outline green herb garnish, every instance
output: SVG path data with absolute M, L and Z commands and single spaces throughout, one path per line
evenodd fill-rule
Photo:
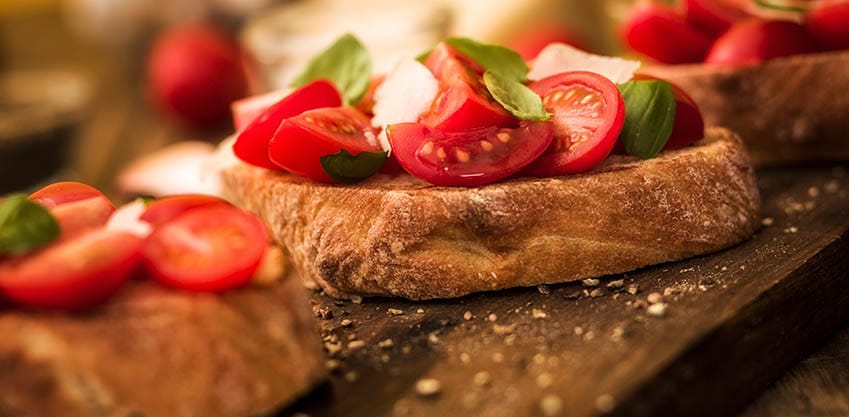
M 0 205 L 0 255 L 16 255 L 26 253 L 44 246 L 59 237 L 60 231 L 58 223 L 46 208 L 28 199 L 25 195 L 17 194 L 6 198 Z
M 311 60 L 304 71 L 293 80 L 291 86 L 297 88 L 319 79 L 325 79 L 333 83 L 340 92 L 346 105 L 355 104 L 362 98 L 369 86 L 372 68 L 372 62 L 369 53 L 359 40 L 351 34 L 346 34 L 341 37 L 323 52 Z
M 340 183 L 353 183 L 363 180 L 372 176 L 383 166 L 387 159 L 387 153 L 382 151 L 372 152 L 363 152 L 356 155 L 352 155 L 344 149 L 337 153 L 320 157 L 320 163 L 325 172 L 334 180 Z
M 618 139 L 624 144 L 627 153 L 646 159 L 652 158 L 661 151 L 669 139 L 674 125 L 676 110 L 676 104 L 672 86 L 667 82 L 659 80 L 649 80 L 645 81 L 632 81 L 619 85 L 625 104 L 625 123 Z

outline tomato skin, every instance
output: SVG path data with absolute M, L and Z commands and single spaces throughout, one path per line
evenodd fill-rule
M 253 165 L 273 170 L 280 170 L 279 166 L 273 163 L 268 156 L 268 149 L 271 139 L 282 122 L 286 119 L 297 115 L 309 110 L 328 107 L 337 107 L 342 105 L 341 96 L 333 84 L 325 80 L 317 80 L 300 88 L 270 107 L 262 113 L 239 134 L 233 148 L 234 152 L 240 159 Z
M 258 95 L 251 96 L 234 101 L 231 105 L 231 110 L 233 118 L 233 122 L 236 132 L 240 132 L 244 129 L 271 106 L 288 96 L 293 91 L 290 89 L 282 89 Z
M 711 46 L 712 40 L 709 36 L 688 25 L 681 16 L 669 7 L 644 0 L 633 7 L 623 27 L 622 35 L 627 45 L 632 49 L 662 63 L 671 64 L 697 63 L 702 61 Z
M 240 287 L 250 282 L 260 263 L 268 245 L 268 236 L 264 225 L 257 217 L 230 206 L 215 205 L 193 209 L 157 227 L 146 241 L 142 250 L 144 267 L 154 279 L 170 287 L 199 292 L 218 292 Z
M 516 119 L 491 97 L 482 80 L 482 68 L 445 43 L 439 43 L 425 60 L 425 65 L 430 70 L 440 83 L 440 88 L 429 112 L 419 120 L 426 125 L 445 131 L 459 131 L 482 127 L 515 125 Z
M 808 31 L 820 44 L 830 50 L 844 50 L 849 49 L 849 1 L 845 0 L 832 0 L 830 1 L 822 1 L 816 4 L 812 10 L 807 14 L 805 24 Z
M 220 198 L 208 195 L 194 194 L 187 194 L 164 197 L 156 200 L 148 204 L 144 212 L 139 219 L 148 223 L 155 227 L 163 224 L 179 216 L 184 213 L 197 208 L 217 205 L 232 206 L 229 202 Z
M 46 186 L 30 195 L 29 199 L 47 208 L 59 223 L 62 238 L 67 238 L 91 229 L 105 225 L 116 208 L 107 197 L 98 190 L 86 184 L 75 182 L 59 182 Z
M 269 156 L 273 162 L 287 171 L 315 181 L 330 183 L 334 182 L 326 173 L 320 163 L 320 157 L 337 153 L 344 149 L 353 155 L 363 152 L 371 152 L 382 151 L 376 137 L 376 131 L 370 124 L 368 118 L 354 108 L 344 107 L 335 107 L 308 111 L 283 121 L 269 144 Z
M 684 147 L 703 138 L 705 129 L 703 117 L 698 106 L 692 98 L 682 89 L 678 86 L 668 81 L 664 80 L 670 84 L 673 90 L 676 102 L 676 116 L 672 132 L 669 139 L 663 149 L 675 149 Z M 642 74 L 636 74 L 634 80 L 655 80 L 658 78 Z M 624 145 L 617 142 L 616 152 L 625 153 Z
M 98 197 L 106 198 L 104 194 L 95 188 L 84 183 L 70 182 L 59 182 L 50 184 L 30 194 L 28 198 L 49 209 L 57 206 L 63 204 L 91 198 Z
M 9 299 L 23 306 L 35 308 L 70 310 L 78 310 L 92 307 L 105 301 L 121 287 L 138 265 L 141 257 L 142 239 L 128 233 L 111 231 L 101 228 L 69 239 L 60 241 L 34 253 L 21 257 L 8 258 L 0 262 L 0 291 Z
M 779 57 L 817 52 L 819 48 L 802 25 L 787 21 L 755 19 L 750 19 L 738 23 L 718 38 L 705 59 L 705 63 L 729 66 L 739 66 L 754 65 L 766 60 Z
M 529 175 L 544 177 L 581 173 L 591 169 L 600 163 L 609 155 L 616 143 L 624 123 L 625 117 L 624 101 L 618 89 L 610 80 L 598 74 L 587 72 L 567 72 L 548 77 L 530 84 L 530 88 L 542 97 L 544 106 L 552 114 L 555 127 L 554 139 L 545 154 L 531 164 L 524 172 Z
M 741 10 L 733 9 L 725 4 L 721 4 L 715 0 L 685 0 L 683 3 L 683 9 L 685 21 L 691 26 L 700 30 L 715 39 L 730 28 L 735 22 L 746 18 L 747 14 Z
M 492 183 L 517 173 L 545 152 L 553 137 L 554 127 L 551 122 L 534 122 L 522 121 L 517 128 L 500 128 L 492 126 L 459 132 L 442 131 L 420 123 L 402 123 L 388 126 L 388 138 L 394 154 L 403 168 L 413 175 L 432 184 L 440 186 L 459 186 L 472 187 Z

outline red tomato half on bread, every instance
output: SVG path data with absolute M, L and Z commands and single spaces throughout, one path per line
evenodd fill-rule
M 296 90 L 264 111 L 239 134 L 233 148 L 235 154 L 244 161 L 250 164 L 272 170 L 280 170 L 279 166 L 272 162 L 268 155 L 270 142 L 281 123 L 286 119 L 300 114 L 306 111 L 320 108 L 341 106 L 342 102 L 341 96 L 332 83 L 319 79 Z
M 691 26 L 670 7 L 649 1 L 643 1 L 633 7 L 623 27 L 623 36 L 628 46 L 635 51 L 650 57 L 662 63 L 671 64 L 696 63 L 702 61 L 711 46 L 712 38 Z
M 532 83 L 529 87 L 542 98 L 543 105 L 547 111 L 553 114 L 552 120 L 555 127 L 553 141 L 544 154 L 524 171 L 530 175 L 545 177 L 579 173 L 592 169 L 608 156 L 616 143 L 624 123 L 625 111 L 623 99 L 615 84 L 603 76 L 589 72 L 568 72 L 555 75 Z
M 794 22 L 774 20 L 750 19 L 736 24 L 716 40 L 705 60 L 706 63 L 731 66 L 742 66 L 756 64 L 769 59 L 786 56 L 816 52 L 819 48 L 804 27 Z
M 813 37 L 824 47 L 831 50 L 844 50 L 849 49 L 849 0 L 827 0 L 818 2 L 815 5 L 808 13 L 806 17 L 806 27 Z
M 29 199 L 47 208 L 56 219 L 60 226 L 62 237 L 68 237 L 106 224 L 116 208 L 105 195 L 93 187 L 79 182 L 58 182 L 44 187 L 30 195 Z
M 435 185 L 472 187 L 491 183 L 515 174 L 540 156 L 548 148 L 555 128 L 551 122 L 528 122 L 522 121 L 517 128 L 499 128 L 494 126 L 457 132 L 449 132 L 433 128 L 421 123 L 402 123 L 388 126 L 388 138 L 395 156 L 402 167 L 415 176 Z
M 190 210 L 157 227 L 145 243 L 143 250 L 145 268 L 155 280 L 170 286 L 191 291 L 214 292 L 236 288 L 250 281 L 257 269 L 268 245 L 267 232 L 262 222 L 255 216 L 231 206 L 221 205 L 211 205 Z
M 139 219 L 148 223 L 156 227 L 174 219 L 184 213 L 197 208 L 217 205 L 230 206 L 230 203 L 220 198 L 208 195 L 190 194 L 164 197 L 156 200 L 148 204 L 144 212 Z
M 502 127 L 515 123 L 516 119 L 491 97 L 482 80 L 482 68 L 445 43 L 441 43 L 435 47 L 424 63 L 439 81 L 440 87 L 429 113 L 423 116 L 420 121 L 429 126 L 446 131 L 458 131 L 475 128 L 494 126 Z
M 292 173 L 320 182 L 329 183 L 333 182 L 321 166 L 320 157 L 338 153 L 343 149 L 353 155 L 363 152 L 374 152 L 382 150 L 377 140 L 377 133 L 366 116 L 351 107 L 335 107 L 308 111 L 285 120 L 276 131 L 269 146 L 269 158 L 278 166 Z

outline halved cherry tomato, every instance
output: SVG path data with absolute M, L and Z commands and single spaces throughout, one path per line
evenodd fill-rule
M 167 285 L 186 290 L 206 292 L 216 292 L 236 288 L 249 282 L 260 263 L 268 245 L 267 232 L 262 222 L 255 216 L 230 206 L 215 205 L 193 209 L 156 228 L 146 241 L 143 250 L 145 268 L 154 279 Z
M 239 134 L 233 148 L 235 154 L 244 161 L 253 165 L 274 170 L 281 169 L 269 159 L 268 152 L 269 143 L 275 132 L 284 120 L 310 110 L 327 107 L 336 107 L 342 104 L 341 96 L 332 83 L 324 80 L 317 80 L 300 88 L 270 107 L 261 114 Z
M 95 188 L 88 185 L 76 182 L 59 182 L 44 187 L 30 195 L 29 199 L 47 208 L 56 219 L 60 226 L 62 238 L 66 238 L 91 229 L 105 225 L 116 208 L 107 197 Z
M 522 121 L 518 128 L 500 128 L 493 126 L 458 132 L 449 132 L 430 127 L 421 123 L 402 123 L 388 126 L 388 138 L 394 154 L 402 166 L 413 175 L 435 185 L 446 186 L 478 186 L 494 182 L 517 173 L 541 155 L 551 143 L 555 126 L 550 122 L 532 122 Z
M 682 17 L 669 7 L 649 1 L 645 1 L 634 5 L 624 25 L 623 35 L 626 42 L 633 50 L 666 64 L 677 64 L 701 62 L 712 44 L 711 38 L 687 24 Z
M 364 114 L 370 116 L 374 116 L 373 109 L 375 102 L 375 93 L 378 87 L 382 84 L 386 77 L 385 75 L 380 75 L 372 78 L 364 95 L 360 101 L 356 104 L 355 108 Z
M 753 65 L 769 59 L 792 55 L 817 52 L 818 48 L 816 44 L 804 27 L 794 22 L 773 20 L 751 19 L 736 24 L 716 40 L 705 60 L 706 63 L 722 65 L 736 66 Z
M 719 36 L 730 28 L 734 22 L 747 18 L 747 14 L 741 10 L 733 8 L 726 4 L 721 3 L 714 0 L 685 0 L 683 3 L 683 11 L 686 22 L 692 26 L 715 38 Z
M 613 148 L 624 124 L 625 111 L 623 98 L 616 86 L 607 78 L 598 74 L 589 72 L 565 72 L 531 83 L 530 88 L 542 97 L 544 107 L 552 114 L 555 127 L 554 140 L 543 156 L 530 165 L 525 172 L 531 175 L 546 177 L 585 172 L 596 166 L 609 155 Z
M 849 1 L 845 0 L 819 1 L 809 12 L 806 17 L 806 27 L 813 37 L 822 45 L 831 50 L 840 50 L 849 49 Z
M 28 307 L 73 310 L 91 307 L 104 301 L 118 290 L 138 264 L 141 256 L 142 240 L 130 233 L 111 231 L 100 228 L 66 240 L 61 241 L 26 256 L 8 258 L 0 262 L 0 292 L 15 302 Z
M 482 68 L 445 43 L 441 43 L 435 47 L 424 63 L 439 81 L 440 87 L 429 113 L 423 116 L 420 121 L 428 126 L 447 131 L 460 131 L 473 128 L 493 126 L 502 127 L 515 124 L 516 119 L 491 97 L 482 80 Z
M 676 103 L 676 107 L 675 120 L 672 132 L 669 139 L 663 149 L 674 149 L 686 146 L 703 138 L 704 136 L 704 121 L 699 107 L 687 93 L 677 85 L 670 83 L 674 92 Z M 636 74 L 633 79 L 640 80 L 652 80 L 657 78 L 642 74 Z M 624 147 L 621 143 L 617 142 L 617 148 L 622 147 L 619 151 L 624 152 Z
M 305 112 L 297 116 L 287 119 L 280 125 L 269 146 L 269 158 L 278 166 L 290 172 L 320 182 L 333 183 L 320 164 L 320 157 L 337 153 L 344 149 L 353 155 L 363 152 L 382 151 L 376 137 L 376 131 L 370 124 L 368 118 L 354 108 L 344 107 L 319 109 Z
M 170 196 L 158 199 L 148 204 L 144 212 L 139 219 L 148 223 L 154 226 L 158 226 L 169 221 L 190 210 L 202 207 L 217 205 L 221 205 L 230 206 L 230 203 L 220 198 L 207 195 L 191 194 L 181 195 Z

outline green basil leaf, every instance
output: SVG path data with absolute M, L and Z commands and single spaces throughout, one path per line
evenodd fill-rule
M 483 67 L 486 71 L 498 73 L 504 77 L 522 83 L 527 82 L 528 67 L 524 59 L 516 52 L 511 49 L 502 46 L 485 44 L 466 38 L 449 38 L 444 41 L 454 48 Z
M 552 116 L 544 108 L 540 96 L 522 83 L 495 72 L 488 71 L 484 73 L 483 81 L 489 92 L 507 111 L 520 120 L 531 120 L 542 121 L 547 120 Z
M 369 53 L 357 38 L 350 34 L 346 34 L 341 37 L 326 50 L 311 60 L 304 71 L 295 78 L 291 86 L 297 88 L 319 79 L 325 79 L 331 81 L 339 90 L 346 105 L 350 105 L 359 101 L 367 90 L 370 80 L 372 68 L 372 62 Z
M 656 156 L 663 148 L 669 139 L 674 125 L 676 110 L 676 104 L 673 89 L 669 83 L 661 80 L 650 80 L 646 81 L 632 81 L 619 85 L 625 104 L 625 123 L 618 139 L 624 144 L 627 153 L 646 159 Z
M 372 176 L 383 166 L 387 159 L 387 153 L 382 151 L 374 152 L 363 152 L 356 155 L 352 155 L 344 149 L 337 153 L 320 157 L 320 163 L 325 172 L 334 180 L 340 183 L 351 183 L 363 180 Z
M 60 231 L 58 223 L 46 208 L 30 200 L 24 195 L 13 195 L 4 200 L 0 205 L 0 255 L 9 255 L 22 254 L 44 246 L 59 237 Z
M 433 51 L 433 47 L 415 57 L 416 60 L 421 63 L 424 64 L 427 59 Z

